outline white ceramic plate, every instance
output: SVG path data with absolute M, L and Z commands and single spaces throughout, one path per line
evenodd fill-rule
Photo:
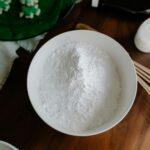
M 42 47 L 40 49 L 35 56 L 30 66 L 28 74 L 27 83 L 28 92 L 30 100 L 35 110 L 42 120 L 52 127 L 59 131 L 70 135 L 83 136 L 95 135 L 96 134 L 101 133 L 113 127 L 117 124 L 126 116 L 130 109 L 133 104 L 136 95 L 137 87 L 136 73 L 135 70 L 133 63 L 130 57 L 123 47 L 117 42 L 111 38 L 105 35 L 98 32 L 93 31 L 81 30 L 75 30 L 77 31 L 72 31 L 61 34 L 55 37 L 50 40 Z M 40 99 L 38 95 L 38 86 L 40 75 L 40 68 L 42 68 L 45 61 L 47 57 L 51 52 L 59 47 L 70 41 L 74 41 L 78 42 L 89 43 L 94 46 L 98 47 L 102 50 L 107 51 L 109 54 L 113 59 L 117 66 L 120 75 L 121 81 L 121 93 L 119 106 L 115 114 L 109 121 L 105 123 L 101 126 L 91 130 L 85 132 L 79 133 L 75 133 L 66 129 L 62 129 L 55 126 L 53 124 L 48 118 L 47 114 L 46 114 L 41 105 Z

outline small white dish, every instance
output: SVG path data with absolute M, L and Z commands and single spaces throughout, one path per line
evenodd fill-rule
M 135 36 L 134 41 L 136 47 L 141 51 L 146 53 L 150 53 L 150 18 L 149 18 L 143 22 L 140 26 Z
M 17 148 L 10 144 L 6 142 L 2 141 L 0 141 L 0 150 L 19 150 Z
M 98 32 L 85 30 L 75 30 L 77 31 L 72 31 L 64 33 L 61 34 L 55 37 L 50 40 L 44 45 L 42 46 L 35 56 L 31 63 L 28 74 L 27 81 L 27 88 L 30 100 L 32 104 L 32 105 L 37 113 L 45 123 L 57 130 L 66 134 L 78 136 L 86 136 L 98 134 L 108 130 L 118 124 L 127 114 L 131 108 L 133 104 L 136 95 L 137 89 L 137 83 L 136 74 L 135 70 L 134 65 L 130 57 L 123 47 L 117 42 L 111 38 L 106 35 L 102 34 Z M 98 47 L 102 50 L 107 51 L 114 61 L 118 69 L 119 74 L 121 79 L 121 91 L 119 107 L 118 107 L 116 112 L 112 118 L 108 121 L 102 125 L 90 130 L 81 133 L 77 133 L 69 130 L 70 129 L 59 128 L 53 125 L 53 124 L 49 119 L 48 114 L 46 113 L 41 105 L 41 101 L 38 94 L 39 92 L 38 85 L 40 77 L 40 68 L 42 68 L 48 55 L 49 56 L 50 52 L 65 44 L 69 42 L 69 41 L 73 41 L 81 43 L 88 43 L 94 46 Z
M 98 7 L 99 3 L 99 0 L 92 0 L 92 4 L 91 2 L 92 7 Z

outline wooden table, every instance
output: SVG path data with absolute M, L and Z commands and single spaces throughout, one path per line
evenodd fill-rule
M 87 137 L 75 137 L 66 135 L 56 131 L 45 124 L 38 116 L 33 109 L 30 103 L 27 92 L 26 83 L 27 71 L 32 58 L 34 54 L 31 54 L 21 49 L 18 51 L 19 57 L 14 63 L 13 68 L 7 81 L 3 88 L 0 92 L 0 139 L 11 143 L 22 150 L 150 150 L 150 96 L 145 92 L 141 86 L 138 87 L 137 95 L 134 104 L 132 108 L 128 114 L 122 122 L 112 129 L 104 133 L 95 136 Z M 41 41 L 37 49 L 44 43 L 49 39 L 54 36 L 65 31 L 73 30 L 78 22 L 82 22 L 87 24 L 93 27 L 99 31 L 112 37 L 123 45 L 126 50 L 128 51 L 132 58 L 144 65 L 150 68 L 150 54 L 145 54 L 138 51 L 134 45 L 133 40 L 138 27 L 148 16 L 136 16 L 112 10 L 106 8 L 100 9 L 95 9 L 90 7 L 90 0 L 84 0 L 83 2 L 75 6 L 75 7 L 69 15 L 52 30 L 51 29 L 45 39 Z

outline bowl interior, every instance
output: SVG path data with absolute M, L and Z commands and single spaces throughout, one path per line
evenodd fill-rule
M 111 38 L 103 34 L 94 31 L 78 30 L 76 31 L 72 31 L 61 34 L 48 41 L 43 47 L 41 47 L 37 54 L 35 56 L 30 66 L 28 74 L 27 84 L 28 92 L 30 99 L 31 102 L 34 108 L 37 113 L 41 118 L 45 122 L 50 126 L 61 132 L 72 135 L 83 136 L 92 135 L 103 132 L 111 128 L 120 122 L 126 115 L 130 109 L 134 101 L 136 95 L 137 87 L 137 83 L 135 69 L 132 61 L 128 54 L 125 50 L 121 45 Z M 47 56 L 49 54 L 57 48 L 69 41 L 71 41 L 89 43 L 94 46 L 98 47 L 102 50 L 107 51 L 112 58 L 116 65 L 117 66 L 120 77 L 121 83 L 121 93 L 118 107 L 115 114 L 114 115 L 111 119 L 99 127 L 82 133 L 73 133 L 75 132 L 68 130 L 70 129 L 63 129 L 59 127 L 53 125 L 53 123 L 49 121 L 47 114 L 44 111 L 41 106 L 41 102 L 39 98 L 38 92 L 38 88 L 40 76 L 40 71 Z

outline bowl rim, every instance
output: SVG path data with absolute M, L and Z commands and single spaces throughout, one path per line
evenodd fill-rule
M 7 148 L 11 148 L 13 150 L 18 150 L 16 147 L 11 144 L 7 142 L 3 141 L 0 140 L 0 145 L 6 146 Z
M 134 64 L 131 58 L 127 52 L 121 45 L 120 43 L 119 43 L 115 40 L 107 35 L 104 34 L 96 31 L 84 30 L 75 30 L 71 31 L 68 31 L 60 34 L 47 41 L 39 50 L 35 55 L 31 62 L 30 66 L 29 67 L 27 78 L 27 89 L 29 98 L 32 106 L 38 115 L 47 125 L 56 130 L 62 133 L 73 136 L 90 136 L 99 134 L 111 129 L 112 128 L 118 124 L 123 120 L 130 110 L 133 105 L 134 102 L 136 97 L 137 89 L 137 78 L 135 69 Z M 96 33 L 102 36 L 110 39 L 118 45 L 123 51 L 124 55 L 125 55 L 129 58 L 130 64 L 133 70 L 135 79 L 134 84 L 134 91 L 131 96 L 133 98 L 130 101 L 129 106 L 125 113 L 112 125 L 111 126 L 104 129 L 99 129 L 99 131 L 86 132 L 82 133 L 76 133 L 68 131 L 64 131 L 55 127 L 47 122 L 41 115 L 35 106 L 32 100 L 32 98 L 30 94 L 31 91 L 29 89 L 30 84 L 29 81 L 30 75 L 32 71 L 31 69 L 33 65 L 35 60 L 41 52 L 44 46 L 46 45 L 53 40 L 57 39 L 60 36 L 62 36 L 66 34 L 71 34 L 75 32 L 78 32 L 79 36 L 80 34 L 89 33 Z

